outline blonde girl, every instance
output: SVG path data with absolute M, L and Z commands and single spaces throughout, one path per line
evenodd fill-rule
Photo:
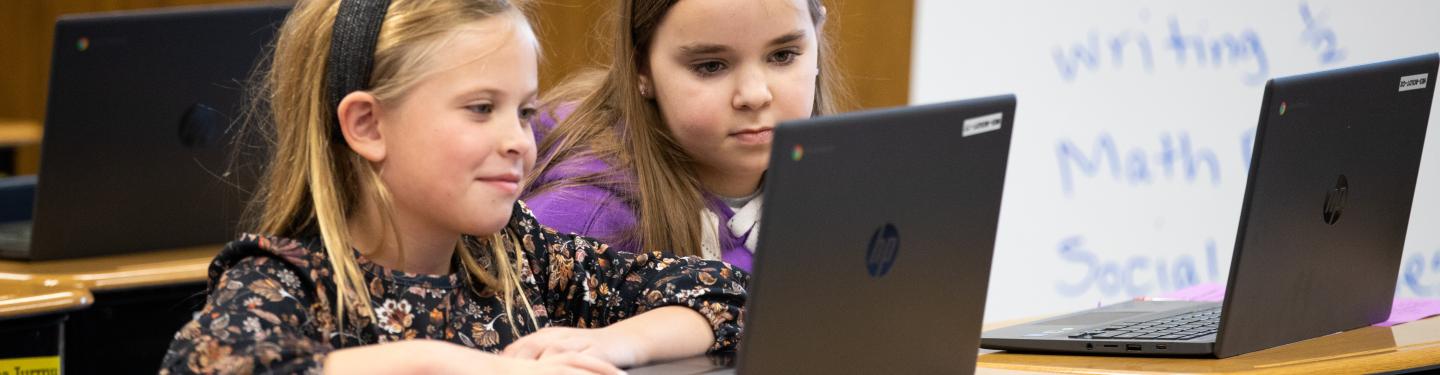
M 528 120 L 535 114 L 537 42 L 518 6 L 503 0 L 301 0 L 282 26 L 261 94 L 269 113 L 264 128 L 272 150 L 256 201 L 254 234 L 245 235 L 222 250 L 210 267 L 210 286 L 205 307 L 177 333 L 163 364 L 162 373 L 264 372 L 391 373 L 474 373 L 521 372 L 614 374 L 621 367 L 699 354 L 709 350 L 730 350 L 737 344 L 746 277 L 722 264 L 655 253 L 627 254 L 586 238 L 560 234 L 539 224 L 518 198 L 523 174 L 533 165 L 536 151 Z

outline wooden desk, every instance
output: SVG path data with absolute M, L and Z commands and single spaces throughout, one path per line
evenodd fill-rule
M 12 147 L 39 144 L 42 137 L 43 129 L 42 125 L 38 122 L 26 120 L 20 120 L 0 119 L 0 147 Z
M 17 316 L 79 309 L 93 303 L 92 292 L 202 282 L 206 280 L 208 266 L 222 245 L 211 245 L 162 251 L 78 259 L 35 262 L 0 260 L 0 319 Z
M 68 287 L 50 287 L 38 286 L 28 283 L 14 283 L 9 280 L 0 280 L 0 319 L 70 311 L 88 307 L 93 303 L 93 296 L 87 289 Z
M 154 373 L 174 333 L 186 322 L 205 300 L 203 292 L 209 264 L 222 245 L 210 245 L 162 251 L 67 260 L 30 262 L 20 261 L 0 261 L 0 338 L 0 363 L 6 358 L 42 358 L 54 364 L 42 368 L 55 368 L 59 362 L 68 373 Z
M 0 177 L 8 175 L 35 173 L 35 166 L 38 162 L 38 146 L 41 142 L 43 126 L 37 121 L 0 119 Z
M 1391 327 L 1367 327 L 1224 359 L 1131 357 L 1021 354 L 987 350 L 981 350 L 977 365 L 977 374 L 1029 374 L 1036 373 L 1109 374 L 1122 373 L 1261 374 L 1290 374 L 1371 373 L 1423 368 L 1440 365 L 1440 316 Z

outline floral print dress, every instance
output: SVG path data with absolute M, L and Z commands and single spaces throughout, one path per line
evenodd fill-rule
M 476 291 L 457 259 L 453 267 L 457 273 L 448 275 L 419 275 L 387 269 L 355 253 L 371 297 L 373 318 L 347 312 L 343 328 L 336 325 L 334 271 L 318 238 L 301 241 L 248 234 L 227 245 L 210 265 L 208 298 L 204 308 L 177 333 L 162 364 L 161 373 L 220 373 L 245 372 L 318 373 L 327 353 L 341 348 L 418 338 L 442 340 L 490 352 L 497 352 L 521 336 L 547 326 L 598 328 L 658 307 L 677 305 L 692 308 L 708 320 L 715 334 L 711 351 L 734 351 L 742 328 L 748 275 L 721 262 L 657 253 L 624 254 L 588 238 L 558 233 L 537 223 L 528 209 L 518 201 L 508 227 L 521 241 L 520 275 L 522 288 L 531 305 L 527 310 L 518 299 L 508 315 L 504 303 L 491 290 Z M 488 256 L 476 254 L 481 264 L 489 264 Z

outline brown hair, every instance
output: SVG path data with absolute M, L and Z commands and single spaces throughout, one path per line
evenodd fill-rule
M 683 256 L 701 255 L 702 229 L 699 213 L 707 208 L 692 160 L 675 141 L 660 116 L 656 104 L 642 96 L 636 85 L 642 66 L 647 60 L 652 39 L 662 19 L 678 0 L 619 0 L 613 27 L 608 33 L 611 41 L 611 61 L 605 68 L 580 73 L 547 94 L 544 101 L 552 115 L 559 106 L 575 105 L 573 112 L 559 123 L 539 144 L 541 158 L 527 179 L 527 197 L 552 189 L 591 184 L 606 184 L 630 194 L 630 202 L 637 211 L 637 225 L 619 238 L 603 238 L 607 241 L 637 243 L 648 249 L 664 249 Z M 809 16 L 817 27 L 819 73 L 817 77 L 813 116 L 838 112 L 839 78 L 831 58 L 832 50 L 819 27 L 825 23 L 825 12 L 820 0 L 807 0 Z M 592 158 L 609 162 L 610 169 L 601 173 L 561 179 L 532 186 L 538 178 L 567 160 Z

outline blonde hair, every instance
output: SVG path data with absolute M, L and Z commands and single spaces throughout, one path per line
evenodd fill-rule
M 642 96 L 637 87 L 641 66 L 648 57 L 650 44 L 662 18 L 678 0 L 619 0 L 608 40 L 613 41 L 608 67 L 577 74 L 547 94 L 544 102 L 552 114 L 559 106 L 576 105 L 572 113 L 557 125 L 539 144 L 541 159 L 526 180 L 527 197 L 552 189 L 591 184 L 609 184 L 621 191 L 631 193 L 631 204 L 637 205 L 637 225 L 619 238 L 603 238 L 611 242 L 636 242 L 646 249 L 664 249 L 683 256 L 701 255 L 702 230 L 715 229 L 701 227 L 699 212 L 707 207 L 691 158 L 676 142 L 661 117 L 655 103 Z M 843 92 L 830 45 L 824 36 L 825 12 L 820 0 L 807 0 L 807 6 L 819 40 L 819 67 L 812 115 L 837 113 Z M 570 159 L 593 159 L 609 162 L 610 169 L 597 174 L 566 178 L 534 185 L 541 176 Z M 627 182 L 626 174 L 633 175 L 634 185 Z
M 341 1 L 335 0 L 300 0 L 280 28 L 269 68 L 260 70 L 251 110 L 245 125 L 254 128 L 271 150 L 248 213 L 248 222 L 261 233 L 294 238 L 319 235 L 335 272 L 337 328 L 343 333 L 346 310 L 352 309 L 363 318 L 371 317 L 371 297 L 352 249 L 353 240 L 345 222 L 365 202 L 373 202 L 379 209 L 383 236 L 397 236 L 390 194 L 373 166 L 333 135 L 335 108 L 329 108 L 325 79 L 332 27 Z M 467 24 L 511 13 L 524 19 L 522 5 L 503 0 L 391 0 L 375 49 L 373 70 L 367 90 L 383 104 L 402 101 L 408 90 L 430 70 L 426 63 L 447 35 Z M 516 325 L 511 307 L 518 297 L 534 325 L 536 320 L 519 282 L 520 248 L 514 232 L 507 228 L 482 240 L 466 236 L 457 243 L 457 254 L 477 293 L 484 287 L 496 291 L 504 303 L 512 330 Z

